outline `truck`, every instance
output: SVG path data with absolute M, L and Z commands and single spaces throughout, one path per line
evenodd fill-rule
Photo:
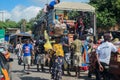
M 77 18 L 82 16 L 82 18 L 86 18 L 84 17 L 89 16 L 89 21 L 85 23 L 85 30 L 86 32 L 88 28 L 88 26 L 91 26 L 93 30 L 93 32 L 92 37 L 93 35 L 95 39 L 96 35 L 96 19 L 95 8 L 92 6 L 86 3 L 69 2 L 62 2 L 60 3 L 55 5 L 54 8 L 55 9 L 51 9 L 46 13 L 43 12 L 41 16 L 38 20 L 37 22 L 39 26 L 39 27 L 37 26 L 35 27 L 33 32 L 36 37 L 38 37 L 38 36 L 43 34 L 45 29 L 46 31 L 47 29 L 48 34 L 50 35 L 52 29 L 51 28 L 56 22 L 57 21 L 58 21 L 61 16 L 63 17 L 63 21 L 67 24 L 71 26 L 73 26 L 77 19 Z M 87 24 L 89 23 L 89 25 L 86 25 Z M 71 37 L 71 32 L 70 35 Z M 37 30 L 38 32 L 36 32 Z M 74 13 L 76 14 L 73 14 Z M 75 16 L 72 16 L 73 15 Z M 38 30 L 39 28 L 39 31 Z

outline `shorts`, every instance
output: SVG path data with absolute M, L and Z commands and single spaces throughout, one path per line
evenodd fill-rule
M 67 64 L 71 64 L 71 61 L 70 56 L 71 58 L 71 53 L 65 53 L 65 60 Z
M 31 63 L 31 56 L 24 56 L 23 59 L 23 63 L 26 65 L 30 65 Z
M 45 54 L 38 54 L 37 58 L 36 56 L 37 64 L 43 64 L 44 66 L 45 62 Z
M 81 66 L 82 64 L 82 59 L 81 55 L 73 55 L 73 66 Z

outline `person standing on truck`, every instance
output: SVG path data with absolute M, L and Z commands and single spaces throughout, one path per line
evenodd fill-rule
M 117 52 L 117 49 L 115 45 L 114 45 L 110 42 L 111 38 L 109 33 L 105 33 L 104 36 L 104 42 L 98 46 L 97 51 L 96 49 L 97 57 L 96 70 L 95 69 L 96 76 L 96 80 L 102 80 L 101 77 L 101 73 L 102 73 L 104 80 L 109 80 L 108 77 L 109 79 L 108 75 L 109 77 L 108 72 L 109 64 L 110 62 L 111 52 L 115 52 L 113 53 Z
M 45 4 L 45 6 L 43 10 L 45 13 L 46 13 L 52 9 L 54 9 L 54 5 L 58 4 L 59 2 L 60 4 L 60 0 L 55 0 L 51 1 L 49 4 Z
M 80 35 L 78 36 L 81 37 L 83 35 L 84 27 L 83 19 L 81 18 L 80 17 L 77 21 L 76 26 L 76 33 Z
M 80 74 L 80 68 L 82 64 L 82 58 L 81 49 L 83 45 L 81 41 L 79 39 L 78 35 L 74 35 L 73 39 L 74 39 L 73 43 L 71 43 L 71 48 L 75 49 L 74 50 L 73 59 L 73 64 L 75 67 L 75 73 L 76 75 L 75 76 L 79 78 Z
M 54 5 L 58 4 L 59 2 L 60 4 L 60 0 L 55 0 L 51 1 L 49 5 L 49 9 L 54 9 Z

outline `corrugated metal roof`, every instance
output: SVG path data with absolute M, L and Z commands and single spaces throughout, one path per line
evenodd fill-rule
M 83 11 L 87 12 L 85 11 L 90 12 L 95 12 L 95 8 L 92 6 L 86 3 L 82 3 L 78 2 L 79 3 L 75 2 L 62 2 L 60 3 L 55 5 L 54 8 L 54 9 L 65 10 L 72 10 Z

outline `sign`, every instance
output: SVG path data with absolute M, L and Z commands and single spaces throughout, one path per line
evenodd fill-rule
M 5 30 L 4 29 L 0 29 L 0 43 L 4 43 L 5 34 Z

